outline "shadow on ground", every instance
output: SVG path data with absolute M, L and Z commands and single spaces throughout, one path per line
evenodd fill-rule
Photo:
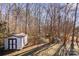
M 34 48 L 35 49 L 29 50 L 28 52 L 27 51 L 26 52 L 23 52 L 23 55 L 22 56 L 33 56 L 34 53 L 38 51 L 41 52 L 41 51 L 38 50 L 41 50 L 42 48 L 46 48 L 44 50 L 50 47 L 49 47 L 52 44 L 48 43 L 40 47 Z M 18 54 L 19 56 L 20 54 Z M 43 51 L 43 50 L 42 51 Z
M 32 56 L 38 56 L 36 55 L 43 51 L 46 50 L 51 47 L 53 46 L 57 43 L 52 44 L 54 45 L 51 44 L 47 45 L 41 49 L 35 54 Z M 51 46 L 51 45 L 52 45 L 52 46 Z

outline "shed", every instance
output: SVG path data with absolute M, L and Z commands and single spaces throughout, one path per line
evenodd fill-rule
M 25 33 L 21 33 L 19 34 L 13 34 L 12 36 L 5 39 L 4 40 L 4 49 L 6 50 L 10 49 L 11 50 L 18 50 L 23 48 L 27 43 L 27 35 L 23 34 Z

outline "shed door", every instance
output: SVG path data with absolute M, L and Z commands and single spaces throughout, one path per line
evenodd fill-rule
M 8 49 L 17 49 L 17 39 L 15 38 L 10 38 L 8 41 Z

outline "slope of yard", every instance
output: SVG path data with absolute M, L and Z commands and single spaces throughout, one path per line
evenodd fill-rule
M 36 45 L 28 47 L 27 47 L 21 50 L 13 52 L 9 54 L 3 55 L 6 56 L 14 56 L 19 55 L 25 52 L 29 52 L 28 51 L 33 49 L 44 45 L 45 44 L 38 44 L 40 45 Z
M 52 44 L 47 48 L 47 49 L 42 51 L 38 53 L 37 51 L 35 54 L 35 55 L 40 56 L 51 56 L 55 54 L 62 44 L 54 44 L 56 45 Z

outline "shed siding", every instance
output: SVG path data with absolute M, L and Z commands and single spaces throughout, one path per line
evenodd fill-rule
M 22 37 L 22 49 L 24 46 L 24 39 Z
M 27 43 L 27 34 L 24 38 L 24 45 L 28 44 Z
M 4 49 L 7 50 L 8 48 L 8 39 L 4 39 L 4 43 L 5 41 L 4 45 Z
M 22 44 L 21 38 L 17 38 L 17 49 L 21 49 L 21 45 L 22 47 L 21 42 Z

